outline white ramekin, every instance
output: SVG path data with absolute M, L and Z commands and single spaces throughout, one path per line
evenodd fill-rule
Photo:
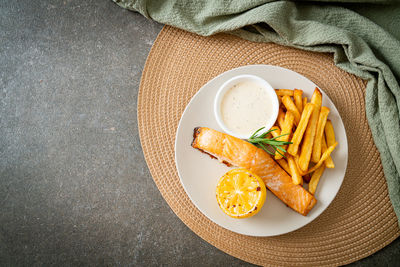
M 269 120 L 267 121 L 265 125 L 260 125 L 260 128 L 264 126 L 264 130 L 259 133 L 261 133 L 266 131 L 270 129 L 274 124 L 277 118 L 279 110 L 279 103 L 278 98 L 272 86 L 265 80 L 257 76 L 253 75 L 240 75 L 232 78 L 228 80 L 219 88 L 214 101 L 214 114 L 217 121 L 219 125 L 226 133 L 241 139 L 247 139 L 251 136 L 246 136 L 235 132 L 224 124 L 221 114 L 221 103 L 224 96 L 226 92 L 236 84 L 242 82 L 247 81 L 251 81 L 260 84 L 266 91 L 269 95 L 272 102 L 271 104 L 272 106 L 272 113 Z

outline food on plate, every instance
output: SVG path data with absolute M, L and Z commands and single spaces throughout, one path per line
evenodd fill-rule
M 331 146 L 332 145 L 336 142 L 335 135 L 333 127 L 331 120 L 328 119 L 325 126 L 325 134 L 326 138 L 327 146 Z
M 298 89 L 294 89 L 293 97 L 294 99 L 295 104 L 299 112 L 302 113 L 303 109 L 303 101 L 302 97 L 303 91 Z
M 281 158 L 282 159 L 277 159 L 276 162 L 289 174 L 291 173 L 290 170 L 288 163 L 285 159 Z M 281 132 L 278 126 L 273 126 L 271 129 L 271 133 L 274 138 L 278 138 L 281 134 Z
M 306 105 L 308 100 L 307 97 L 304 97 L 303 100 L 303 109 Z
M 277 126 L 273 126 L 271 129 L 271 135 L 276 138 L 281 135 L 281 131 L 279 127 Z
M 288 153 L 293 156 L 294 156 L 298 153 L 298 149 L 303 137 L 303 135 L 305 131 L 310 117 L 314 109 L 314 104 L 310 103 L 309 103 L 304 107 L 304 111 L 302 113 L 300 121 L 298 126 L 296 130 L 293 135 L 292 142 L 293 143 L 289 145 L 288 149 Z
M 327 158 L 332 152 L 338 144 L 337 142 L 336 142 L 325 151 L 321 157 L 318 163 L 311 168 L 309 169 L 305 172 L 303 172 L 303 176 L 304 175 L 308 173 L 312 173 L 313 172 L 322 165 Z
M 291 144 L 291 142 L 278 140 L 280 138 L 287 135 L 288 134 L 283 134 L 277 135 L 277 131 L 280 132 L 278 126 L 275 126 L 266 132 L 262 132 L 262 130 L 266 127 L 263 127 L 257 130 L 252 136 L 247 139 L 247 141 L 263 149 L 268 153 L 271 155 L 276 155 L 268 148 L 272 148 L 276 153 L 279 149 L 280 150 L 279 152 L 282 156 L 286 151 L 283 147 L 289 144 Z M 269 138 L 267 137 L 270 133 L 272 134 L 273 133 L 274 138 Z
M 311 177 L 311 179 L 309 183 L 309 192 L 312 194 L 316 193 L 315 192 L 320 179 L 325 169 L 325 165 L 322 165 L 314 171 Z
M 216 192 L 217 203 L 224 213 L 233 218 L 247 218 L 256 214 L 261 210 L 266 198 L 266 188 L 262 179 L 250 171 L 242 168 L 234 169 L 229 171 L 221 177 L 217 185 Z
M 305 217 L 316 203 L 315 193 L 325 168 L 335 168 L 331 155 L 337 144 L 332 123 L 328 118 L 330 112 L 329 108 L 322 106 L 322 94 L 316 87 L 309 103 L 307 97 L 303 97 L 303 90 L 274 89 L 281 101 L 274 126 L 269 129 L 260 128 L 245 140 L 205 127 L 194 128 L 192 146 L 231 167 L 240 167 L 227 172 L 220 180 L 217 187 L 217 198 L 220 208 L 228 215 L 234 218 L 246 218 L 254 215 L 260 210 L 265 200 L 265 188 L 262 183 L 275 195 L 288 206 Z M 234 110 L 237 100 L 244 98 L 247 90 L 255 85 L 238 83 L 230 89 L 223 97 L 221 104 L 222 117 L 226 125 L 234 127 L 237 132 L 242 124 L 247 131 L 245 135 L 251 135 L 247 130 L 257 128 L 264 125 L 264 120 L 259 117 L 250 123 L 244 117 L 253 117 L 258 112 L 251 110 L 253 103 L 247 103 L 247 107 L 238 107 Z M 261 97 L 252 100 L 258 105 L 268 106 L 269 100 Z M 267 118 L 269 110 L 260 109 Z M 307 191 L 303 186 L 303 182 L 309 183 Z M 279 108 L 275 105 L 275 114 Z M 229 118 L 235 123 L 228 123 Z
M 289 168 L 290 166 L 290 171 L 293 183 L 296 185 L 302 184 L 303 180 L 302 181 L 302 177 L 297 167 L 297 165 L 293 156 L 289 155 L 287 157 Z
M 279 159 L 275 161 L 283 168 L 281 169 L 283 169 L 290 175 L 291 175 L 291 171 L 288 163 L 285 159 L 281 158 L 283 159 Z
M 253 145 L 248 142 L 218 131 L 204 127 L 194 128 L 194 138 L 192 143 L 192 147 L 208 154 L 229 166 L 234 166 L 247 169 L 259 176 L 264 182 L 267 188 L 287 205 L 299 213 L 305 216 L 313 208 L 317 201 L 314 196 L 301 186 L 293 183 L 292 179 L 272 158 L 267 152 Z
M 283 155 L 280 154 L 275 158 L 277 162 L 292 178 L 294 184 L 302 185 L 303 181 L 309 183 L 311 179 L 313 188 L 311 192 L 315 192 L 319 179 L 326 168 L 333 168 L 335 167 L 331 154 L 337 145 L 332 124 L 328 117 L 330 109 L 322 106 L 322 95 L 318 88 L 316 88 L 309 103 L 307 97 L 303 97 L 303 90 L 294 89 L 292 94 L 285 89 L 285 91 L 277 91 L 282 95 L 281 112 L 280 117 L 284 118 L 286 114 L 291 113 L 294 108 L 292 102 L 292 96 L 295 105 L 300 114 L 300 120 L 298 124 L 293 126 L 293 133 L 289 140 L 293 143 L 288 146 L 286 152 L 282 143 L 280 148 L 276 146 L 275 150 L 280 150 Z M 282 132 L 277 131 L 273 135 L 275 140 L 279 140 L 276 136 Z M 276 121 L 276 125 L 283 125 L 283 122 Z M 328 135 L 330 141 L 328 145 Z M 326 167 L 321 168 L 322 164 Z M 286 157 L 284 159 L 279 157 Z
M 280 128 L 284 127 L 283 126 L 285 115 L 285 113 L 282 108 L 279 108 L 278 116 L 277 121 Z
M 287 110 L 292 112 L 295 118 L 295 123 L 297 126 L 300 120 L 300 113 L 297 108 L 293 101 L 288 95 L 282 97 L 282 102 L 286 108 Z
M 282 136 L 277 137 L 276 140 L 279 141 L 288 142 L 291 134 L 294 123 L 294 115 L 291 111 L 287 111 L 285 117 L 280 134 Z M 286 145 L 281 146 L 283 147 L 278 147 L 275 152 L 275 159 L 279 159 L 283 158 L 283 153 L 285 153 Z
M 281 134 L 281 131 L 279 127 L 277 126 L 273 126 L 270 130 L 270 132 L 267 136 L 268 139 L 271 139 L 271 137 L 268 136 L 272 136 L 272 138 L 278 138 Z
M 319 118 L 320 108 L 322 104 L 322 95 L 320 91 L 316 88 L 312 96 L 311 101 L 315 106 L 310 118 L 308 125 L 303 138 L 303 142 L 299 159 L 299 165 L 300 171 L 305 172 L 308 168 L 311 157 L 314 140 L 318 121 Z
M 320 160 L 321 156 L 321 147 L 322 137 L 324 133 L 324 130 L 328 115 L 330 111 L 329 108 L 325 107 L 321 107 L 318 122 L 316 133 L 313 146 L 312 159 L 311 157 L 312 162 L 316 163 Z
M 276 117 L 272 118 L 274 115 L 274 111 L 273 98 L 263 85 L 251 80 L 239 82 L 235 84 L 225 92 L 221 99 L 220 106 L 220 115 L 222 120 L 226 127 L 235 133 L 245 136 L 249 136 L 257 129 L 261 126 L 265 126 L 270 120 L 275 120 Z
M 335 166 L 333 161 L 330 155 L 325 161 L 325 166 L 328 168 L 334 168 Z M 322 152 L 323 154 L 327 149 L 327 147 L 325 135 L 323 135 L 321 144 Z
M 286 95 L 289 96 L 293 96 L 294 92 L 293 90 L 287 89 L 275 89 L 276 94 L 281 97 Z

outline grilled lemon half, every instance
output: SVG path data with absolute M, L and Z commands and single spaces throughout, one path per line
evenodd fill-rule
M 266 196 L 266 188 L 264 183 L 260 177 L 246 169 L 241 168 L 235 169 L 229 171 L 220 178 L 216 190 L 216 196 L 219 206 L 225 214 L 233 218 L 247 218 L 253 216 L 259 212 L 265 202 Z

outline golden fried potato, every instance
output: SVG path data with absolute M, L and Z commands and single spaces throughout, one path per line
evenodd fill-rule
M 322 104 L 322 95 L 320 91 L 316 88 L 311 99 L 311 101 L 315 106 L 308 123 L 308 125 L 303 138 L 303 142 L 299 159 L 299 166 L 301 171 L 306 172 L 308 168 L 312 153 L 312 150 L 318 122 L 321 104 Z
M 290 168 L 291 174 L 292 179 L 294 184 L 299 185 L 297 184 L 302 184 L 302 176 L 301 176 L 294 159 L 293 156 L 289 155 L 287 156 L 288 162 L 288 164 Z
M 316 163 L 320 160 L 321 154 L 321 145 L 322 137 L 324 133 L 325 126 L 330 109 L 326 107 L 321 107 L 318 122 L 316 133 L 314 140 L 313 149 L 311 160 L 312 162 Z
M 311 115 L 315 107 L 315 105 L 311 103 L 307 103 L 305 107 L 303 112 L 301 116 L 301 118 L 297 128 L 291 140 L 292 144 L 289 145 L 288 149 L 288 153 L 294 156 L 298 153 L 298 149 L 301 142 L 308 123 Z
M 309 183 L 309 192 L 312 194 L 316 193 L 315 192 L 320 179 L 325 169 L 325 165 L 321 165 L 320 167 L 316 169 L 314 173 L 312 174 L 311 179 Z
M 283 96 L 282 98 L 282 102 L 286 108 L 287 110 L 292 112 L 295 118 L 295 123 L 297 126 L 300 120 L 300 113 L 297 108 L 293 101 L 290 97 L 291 96 Z
M 295 104 L 297 108 L 300 113 L 300 115 L 303 111 L 303 98 L 302 100 L 303 91 L 298 89 L 294 89 L 294 93 L 293 96 Z
M 293 96 L 294 92 L 293 90 L 287 89 L 275 89 L 276 94 L 279 96 L 281 96 L 281 97 L 286 95 L 287 96 Z
M 294 123 L 294 116 L 292 112 L 291 111 L 287 111 L 285 117 L 281 130 L 281 135 L 285 135 L 275 139 L 278 141 L 285 141 L 285 142 L 289 141 L 290 136 Z M 284 156 L 280 155 L 285 153 L 282 151 L 278 151 L 280 152 L 279 154 L 277 150 L 275 153 L 275 159 L 279 159 L 283 157 Z M 284 149 L 286 149 L 287 146 L 285 145 L 281 147 Z
M 329 156 L 325 161 L 325 163 L 324 161 L 326 167 L 329 168 L 334 168 L 335 166 L 331 156 Z M 323 135 L 321 144 L 322 152 L 323 153 L 327 150 L 327 146 L 326 142 L 325 135 Z

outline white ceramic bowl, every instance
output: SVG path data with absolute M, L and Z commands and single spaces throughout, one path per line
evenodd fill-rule
M 227 127 L 222 118 L 221 111 L 221 103 L 223 98 L 227 91 L 240 82 L 251 81 L 261 85 L 266 91 L 270 97 L 272 103 L 270 103 L 272 106 L 272 113 L 269 119 L 265 124 L 260 126 L 260 128 L 264 126 L 265 127 L 263 131 L 259 131 L 262 133 L 269 130 L 274 124 L 277 118 L 279 110 L 279 103 L 278 98 L 273 87 L 265 80 L 259 77 L 254 75 L 239 75 L 232 78 L 226 81 L 219 89 L 216 95 L 214 103 L 214 113 L 216 120 L 219 125 L 226 133 L 241 139 L 248 139 L 250 136 L 245 135 L 237 133 L 228 127 Z

